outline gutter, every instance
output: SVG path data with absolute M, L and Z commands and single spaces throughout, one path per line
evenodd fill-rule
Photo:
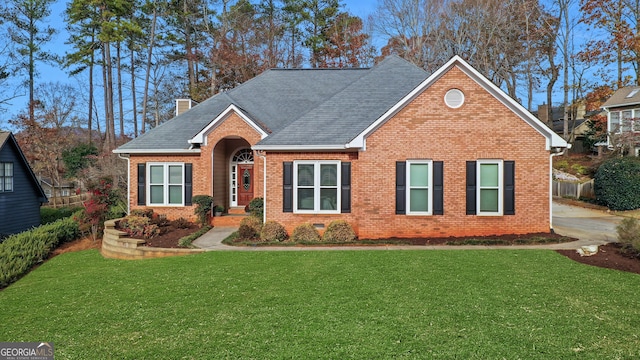
M 554 232 L 553 223 L 553 165 L 552 167 L 553 161 L 553 157 L 558 156 L 564 155 L 567 149 L 571 149 L 571 144 L 567 144 L 567 147 L 558 152 L 550 154 L 549 163 L 549 213 L 550 217 L 549 219 L 550 231 L 553 235 Z
M 130 163 L 130 158 L 127 153 L 126 155 L 128 156 L 122 156 L 121 153 L 117 153 L 118 157 L 127 161 L 127 215 L 131 214 L 130 213 Z

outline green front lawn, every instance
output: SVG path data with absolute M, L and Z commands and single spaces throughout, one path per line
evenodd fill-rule
M 72 252 L 52 259 L 0 293 L 0 341 L 54 341 L 56 359 L 271 359 L 373 359 L 408 358 L 511 359 L 620 359 L 640 357 L 640 275 L 584 266 L 546 250 L 400 251 L 211 252 L 193 256 L 137 261 L 104 260 L 97 251 Z

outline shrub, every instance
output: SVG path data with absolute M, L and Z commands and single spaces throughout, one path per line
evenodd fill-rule
M 131 237 L 135 238 L 139 238 L 150 239 L 160 234 L 161 231 L 159 225 L 151 223 L 151 220 L 147 217 L 131 215 L 121 220 L 118 225 L 119 229 L 125 232 Z
M 633 157 L 620 157 L 610 159 L 604 162 L 598 169 L 594 178 L 594 189 L 597 200 L 612 210 L 630 210 L 640 208 L 640 159 Z
M 321 238 L 316 228 L 312 225 L 308 223 L 304 223 L 296 227 L 293 232 L 291 239 L 294 242 L 306 243 L 309 242 L 320 242 Z
M 196 206 L 194 209 L 194 213 L 197 217 L 199 223 L 201 227 L 209 225 L 208 217 L 211 212 L 213 205 L 214 198 L 208 195 L 197 195 L 192 197 L 192 201 Z
M 153 209 L 143 208 L 145 209 L 137 209 L 131 210 L 130 215 L 133 216 L 145 217 L 150 219 L 153 217 L 154 213 Z
M 575 173 L 579 175 L 583 175 L 587 174 L 589 170 L 588 167 L 578 164 L 573 164 L 571 167 L 571 168 Z
M 240 224 L 238 232 L 241 239 L 246 240 L 253 240 L 258 239 L 261 232 L 262 226 L 262 221 L 256 217 L 249 216 L 242 219 Z
M 259 218 L 262 222 L 264 210 L 264 201 L 262 197 L 257 197 L 253 199 L 252 199 L 248 205 L 248 207 L 247 205 L 248 211 L 251 215 L 251 216 Z
M 174 227 L 178 229 L 185 229 L 190 227 L 191 226 L 191 222 L 186 219 L 182 217 L 172 221 L 171 224 Z
M 284 241 L 289 237 L 284 227 L 279 223 L 275 221 L 271 220 L 265 223 L 262 227 L 260 234 L 260 239 L 267 242 L 280 242 Z
M 561 160 L 556 162 L 554 167 L 559 170 L 565 171 L 566 170 L 569 168 L 569 164 L 567 160 Z
M 329 225 L 324 233 L 322 237 L 322 241 L 325 242 L 339 243 L 344 242 L 351 242 L 355 240 L 356 236 L 354 231 L 349 223 L 343 220 L 333 220 Z
M 7 237 L 0 245 L 0 288 L 7 286 L 29 271 L 34 264 L 44 261 L 49 255 L 51 251 L 59 244 L 77 239 L 80 235 L 78 223 L 69 217 L 55 221 L 52 223 L 40 226 L 24 232 Z
M 625 218 L 616 226 L 618 241 L 626 247 L 630 247 L 636 250 L 636 251 L 640 251 L 640 220 L 633 218 Z
M 51 223 L 63 218 L 66 218 L 71 216 L 77 211 L 82 208 L 76 207 L 64 207 L 56 209 L 54 208 L 48 208 L 44 207 L 40 209 L 41 221 L 42 225 Z

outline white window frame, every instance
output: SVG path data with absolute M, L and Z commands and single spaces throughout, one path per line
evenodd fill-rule
M 608 115 L 608 131 L 611 132 L 615 134 L 620 134 L 622 129 L 622 115 L 620 111 L 610 111 Z M 614 113 L 617 114 L 618 118 L 617 125 L 617 129 L 615 126 L 611 119 L 611 118 Z
M 633 109 L 632 116 L 632 131 L 635 132 L 640 132 L 640 109 Z
M 2 175 L 0 178 L 0 192 L 13 192 L 15 184 L 14 185 L 15 173 L 15 167 L 13 162 L 0 162 L 0 166 L 2 167 Z M 9 175 L 6 174 L 7 164 L 11 169 L 11 174 Z M 10 186 L 7 186 L 7 183 L 10 183 Z
M 151 162 L 147 163 L 146 172 L 146 204 L 149 206 L 168 206 L 166 207 L 184 206 L 185 197 L 184 193 L 185 185 L 185 178 L 184 163 L 180 162 Z M 163 203 L 151 203 L 151 185 L 160 185 L 158 184 L 151 184 L 151 172 L 150 170 L 152 166 L 163 166 Z M 181 203 L 169 203 L 169 186 L 181 185 L 181 189 L 182 199 Z M 182 175 L 180 184 L 169 183 L 169 166 L 180 166 Z
M 503 197 L 504 193 L 504 179 L 503 160 L 493 159 L 484 159 L 476 161 L 476 183 L 477 184 L 476 199 L 477 215 L 482 216 L 503 216 L 503 205 L 504 201 Z M 481 189 L 498 189 L 498 212 L 481 211 Z M 485 165 L 488 164 L 498 164 L 498 186 L 486 187 L 481 186 L 481 165 Z
M 294 161 L 293 172 L 293 212 L 303 214 L 341 214 L 341 162 L 336 160 L 321 160 L 309 161 L 305 160 L 303 161 Z M 314 183 L 313 187 L 314 193 L 314 210 L 309 210 L 304 209 L 302 210 L 298 209 L 298 165 L 314 165 Z M 321 210 L 320 205 L 321 200 L 320 193 L 321 188 L 335 188 L 337 193 L 336 208 L 335 210 Z M 321 175 L 320 170 L 321 165 L 335 165 L 337 174 L 336 186 L 326 187 L 328 186 L 320 186 Z
M 433 160 L 407 160 L 406 163 L 406 200 L 405 199 L 406 207 L 406 215 L 432 215 L 433 211 Z M 412 189 L 425 189 L 425 187 L 428 191 L 428 209 L 426 212 L 422 211 L 411 211 L 411 204 L 410 197 Z M 424 164 L 428 165 L 428 186 L 411 186 L 411 164 Z

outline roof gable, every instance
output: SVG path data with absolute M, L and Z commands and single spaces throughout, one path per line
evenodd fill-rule
M 205 143 L 207 134 L 214 129 L 233 113 L 237 114 L 243 121 L 253 128 L 256 132 L 260 134 L 261 138 L 263 139 L 268 136 L 268 133 L 252 119 L 236 106 L 232 104 L 212 121 L 203 129 L 191 139 L 187 141 L 192 144 L 200 144 Z
M 22 162 L 27 170 L 27 176 L 38 194 L 40 203 L 49 202 L 41 186 L 22 151 L 15 138 L 11 132 L 0 132 L 0 152 L 5 149 L 6 146 L 12 146 L 18 155 L 18 160 Z
M 347 147 L 366 148 L 366 138 L 391 118 L 420 94 L 437 81 L 454 66 L 458 68 L 488 92 L 542 135 L 546 138 L 546 148 L 549 150 L 554 147 L 567 147 L 568 145 L 566 141 L 556 134 L 521 105 L 514 100 L 498 87 L 481 74 L 460 57 L 456 55 L 420 84 L 402 99 L 357 136 L 352 141 L 347 144 Z

